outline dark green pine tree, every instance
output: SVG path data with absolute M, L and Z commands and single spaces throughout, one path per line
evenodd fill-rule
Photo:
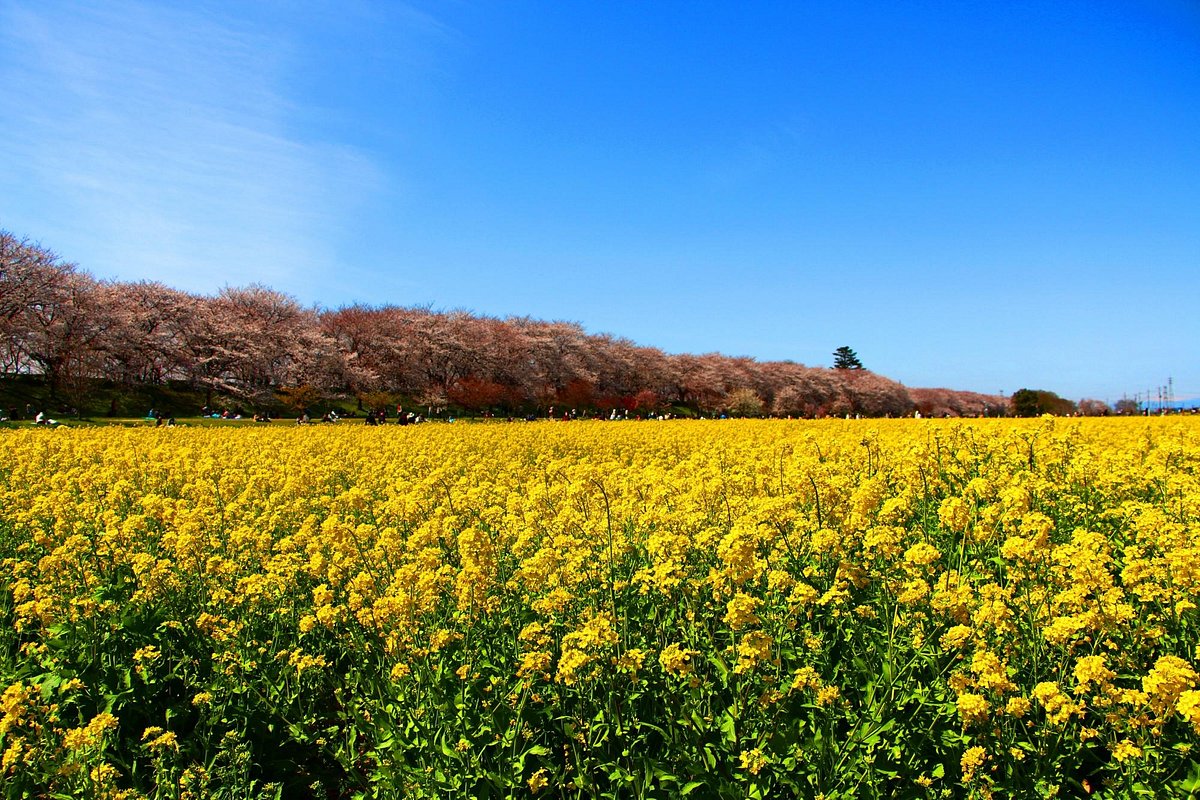
M 856 369 L 860 370 L 864 368 L 862 363 L 854 350 L 847 346 L 842 346 L 833 351 L 835 369 Z

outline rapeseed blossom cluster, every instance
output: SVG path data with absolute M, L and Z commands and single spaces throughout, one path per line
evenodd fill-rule
M 552 790 L 583 797 L 629 793 L 763 796 L 950 795 L 1058 787 L 1080 775 L 1119 794 L 1149 774 L 1182 781 L 1200 732 L 1200 616 L 1200 424 L 1193 420 L 1044 420 L 595 423 L 298 429 L 95 429 L 11 431 L 0 434 L 0 646 L 15 657 L 0 663 L 0 781 L 13 796 L 199 797 L 231 787 L 368 796 L 384 784 L 411 798 Z

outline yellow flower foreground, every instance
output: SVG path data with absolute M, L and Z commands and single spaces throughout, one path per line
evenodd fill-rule
M 1200 784 L 1197 597 L 1200 586 L 1200 419 L 562 423 L 272 429 L 103 429 L 5 432 L 0 437 L 0 714 L 3 796 L 57 792 L 114 797 L 439 796 L 692 797 L 1070 795 L 1085 791 L 1132 797 L 1141 785 L 1181 797 Z

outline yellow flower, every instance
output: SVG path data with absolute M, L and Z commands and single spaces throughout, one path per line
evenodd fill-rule
M 930 595 L 930 588 L 928 583 L 924 580 L 919 578 L 915 578 L 904 583 L 900 592 L 897 596 L 897 602 L 903 605 L 911 605 L 917 603 Z
M 833 704 L 840 696 L 840 691 L 839 687 L 832 685 L 826 685 L 817 690 L 816 703 L 820 706 L 827 707 Z
M 740 767 L 754 775 L 758 775 L 761 770 L 769 763 L 769 759 L 763 754 L 759 748 L 752 748 L 754 749 L 742 751 L 739 757 L 740 763 Z
M 550 637 L 547 635 L 545 626 L 538 622 L 531 622 L 525 626 L 518 635 L 518 640 L 524 642 L 529 642 L 539 646 L 548 642 Z
M 1149 673 L 1142 681 L 1142 687 L 1147 696 L 1152 707 L 1160 716 L 1166 716 L 1170 711 L 1183 692 L 1194 687 L 1197 681 L 1197 674 L 1188 662 L 1175 656 L 1164 656 L 1159 658 Z
M 814 604 L 821 597 L 820 593 L 807 583 L 797 583 L 792 589 L 789 595 L 789 604 L 793 606 L 805 607 Z
M 642 667 L 645 657 L 645 653 L 643 649 L 631 648 L 612 661 L 619 671 L 633 674 L 636 676 L 637 671 Z
M 529 788 L 532 793 L 536 794 L 542 789 L 549 785 L 546 775 L 547 771 L 545 768 L 541 768 L 531 775 L 527 782 Z
M 1112 757 L 1119 762 L 1123 763 L 1132 759 L 1140 758 L 1143 754 L 1143 750 L 1128 739 L 1123 739 L 1111 749 Z
M 288 653 L 286 653 L 289 665 L 296 669 L 298 675 L 310 670 L 318 670 L 323 669 L 329 666 L 327 661 L 324 655 L 312 655 L 304 653 L 299 647 Z
M 976 677 L 976 682 L 980 688 L 990 690 L 999 694 L 1015 691 L 1016 685 L 1008 678 L 1008 665 L 992 652 L 986 649 L 980 649 L 975 654 L 972 661 L 971 669 Z
M 85 726 L 68 730 L 64 736 L 63 741 L 64 746 L 70 750 L 80 750 L 96 744 L 100 741 L 105 732 L 116 728 L 118 724 L 117 718 L 108 713 L 102 713 L 97 715 Z
M 1024 537 L 1016 535 L 1012 535 L 1007 538 L 1002 545 L 1001 552 L 1004 558 L 1010 561 L 1026 561 L 1031 559 L 1037 551 L 1036 545 L 1028 539 Z
M 645 671 L 703 705 L 723 684 L 708 662 L 732 661 L 742 699 L 755 714 L 809 704 L 852 711 L 863 686 L 824 686 L 817 668 L 837 671 L 838 638 L 886 631 L 900 664 L 923 653 L 948 662 L 942 677 L 904 672 L 923 691 L 954 691 L 957 715 L 980 749 L 965 759 L 963 792 L 985 796 L 994 761 L 1035 760 L 1037 736 L 1110 748 L 1113 768 L 1139 769 L 1147 754 L 1183 751 L 1200 731 L 1200 654 L 1186 650 L 1200 595 L 1196 520 L 1200 518 L 1200 421 L 1195 419 L 1045 421 L 810 423 L 771 421 L 627 425 L 429 426 L 389 437 L 367 428 L 176 430 L 170 436 L 96 427 L 51 440 L 40 431 L 0 430 L 0 570 L 9 577 L 10 649 L 30 675 L 48 675 L 73 658 L 46 643 L 120 623 L 112 580 L 129 579 L 133 605 L 162 611 L 165 643 L 138 647 L 130 664 L 146 670 L 176 656 L 211 655 L 214 678 L 192 690 L 197 715 L 227 700 L 229 686 L 271 674 L 302 690 L 316 678 L 337 682 L 326 663 L 335 646 L 348 664 L 376 663 L 403 689 L 420 689 L 412 714 L 424 719 L 463 690 L 487 712 L 572 705 Z M 4 780 L 27 765 L 66 791 L 97 769 L 97 797 L 117 800 L 97 752 L 114 734 L 101 720 L 75 716 L 115 688 L 62 680 L 0 684 Z M 172 755 L 171 737 L 161 728 L 146 739 L 157 757 Z M 212 787 L 194 776 L 182 795 L 202 796 Z M 1014 753 L 1010 727 L 1034 731 Z M 495 742 L 478 740 L 462 752 L 487 755 Z M 518 722 L 512 737 L 537 738 Z M 547 759 L 540 780 L 559 775 Z
M 969 507 L 960 497 L 948 497 L 939 505 L 938 516 L 939 520 L 946 529 L 958 533 L 965 531 L 970 521 L 970 512 Z
M 808 689 L 820 689 L 822 682 L 816 670 L 810 666 L 806 666 L 797 670 L 790 688 L 794 691 L 802 691 Z
M 690 674 L 693 669 L 692 658 L 699 655 L 699 651 L 681 648 L 679 644 L 673 643 L 663 649 L 658 661 L 666 673 L 679 676 Z
M 938 560 L 941 555 L 937 548 L 925 542 L 921 542 L 912 546 L 906 550 L 903 556 L 905 562 L 910 565 L 915 566 L 926 566 Z
M 751 670 L 769 657 L 773 640 L 770 636 L 760 631 L 750 631 L 742 636 L 737 646 L 738 661 L 734 668 L 734 673 L 743 673 Z
M 972 615 L 972 619 L 977 629 L 984 630 L 990 629 L 997 634 L 1006 636 L 1013 634 L 1016 630 L 1013 621 L 1013 613 L 1008 604 L 1011 599 L 1012 591 L 1011 587 L 1002 587 L 994 583 L 989 583 L 979 588 L 979 605 Z
M 1176 706 L 1178 713 L 1191 723 L 1195 731 L 1200 735 L 1200 691 L 1192 690 L 1188 690 L 1181 693 Z
M 592 674 L 595 670 L 584 670 L 590 665 L 596 662 L 600 653 L 616 645 L 620 639 L 613 627 L 611 615 L 607 613 L 593 614 L 585 619 L 577 629 L 564 636 L 556 676 L 558 682 L 569 686 Z
M 965 693 L 958 696 L 957 701 L 957 709 L 965 727 L 985 721 L 988 716 L 990 709 L 989 703 L 982 695 L 971 693 Z
M 1062 693 L 1057 683 L 1053 682 L 1041 682 L 1035 686 L 1032 695 L 1043 707 L 1047 715 L 1047 721 L 1053 724 L 1066 722 L 1072 716 L 1081 713 L 1081 708 L 1068 697 Z
M 142 740 L 147 748 L 151 750 L 167 749 L 178 750 L 178 745 L 177 738 L 175 733 L 170 731 L 166 731 L 160 727 L 154 726 L 145 729 Z
M 37 692 L 33 686 L 27 686 L 21 682 L 17 682 L 8 686 L 0 697 L 0 711 L 8 718 L 15 720 L 19 719 L 29 711 Z M 1 734 L 4 729 L 0 729 Z
M 984 764 L 988 757 L 986 750 L 980 746 L 973 746 L 964 753 L 960 760 L 960 764 L 964 783 L 969 783 L 974 779 L 977 769 Z
M 961 648 L 970 638 L 973 633 L 973 629 L 965 625 L 955 625 L 948 630 L 942 636 L 939 642 L 942 648 L 948 650 L 953 650 Z
M 1105 666 L 1105 660 L 1103 656 L 1093 655 L 1082 657 L 1077 661 L 1073 672 L 1077 683 L 1075 694 L 1082 694 L 1089 691 L 1092 684 L 1096 684 L 1098 689 L 1102 690 L 1110 685 L 1111 681 L 1116 675 Z
M 1065 645 L 1087 628 L 1088 623 L 1086 618 L 1076 615 L 1069 614 L 1056 617 L 1046 626 L 1042 630 L 1042 634 L 1048 643 L 1057 646 Z
M 729 625 L 731 630 L 737 631 L 748 626 L 758 624 L 760 620 L 755 611 L 761 601 L 739 591 L 728 601 L 726 614 L 723 621 Z
M 109 787 L 119 775 L 118 769 L 109 764 L 102 764 L 95 767 L 90 771 L 89 776 L 95 785 L 101 787 Z
M 74 691 L 85 688 L 84 682 L 78 678 L 72 678 L 60 685 L 58 692 L 61 694 L 67 694 Z
M 521 655 L 517 674 L 519 678 L 527 679 L 533 677 L 547 677 L 553 660 L 551 654 L 540 651 L 531 651 Z
M 1006 703 L 1005 710 L 1007 714 L 1016 718 L 1022 718 L 1032 709 L 1032 703 L 1027 699 L 1019 696 L 1010 698 Z
M 155 646 L 149 645 L 138 649 L 133 656 L 134 660 L 138 662 L 155 660 L 159 658 L 161 654 L 160 650 Z
M 16 739 L 4 752 L 0 764 L 0 772 L 6 772 L 21 760 L 25 751 L 25 746 L 22 739 Z

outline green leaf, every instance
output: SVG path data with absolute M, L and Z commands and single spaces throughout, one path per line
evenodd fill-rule
M 54 692 L 63 681 L 61 677 L 52 674 L 43 678 L 40 685 L 40 692 L 43 699 L 49 699 L 54 693 Z
M 721 714 L 719 725 L 722 733 L 726 741 L 731 744 L 736 744 L 736 719 L 728 712 Z
M 660 767 L 655 766 L 651 769 L 647 767 L 648 776 L 651 775 L 661 784 L 679 783 L 678 777 L 664 770 Z M 649 786 L 649 781 L 646 782 Z

